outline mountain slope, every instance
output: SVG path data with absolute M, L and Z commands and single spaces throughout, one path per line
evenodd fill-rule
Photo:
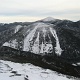
M 16 30 L 18 33 L 16 34 L 19 34 L 19 35 L 16 36 L 16 38 L 13 39 L 15 40 L 9 40 L 9 41 L 4 43 L 3 46 L 8 46 L 16 49 L 20 49 L 21 46 L 22 47 L 22 51 L 28 51 L 38 54 L 42 54 L 43 55 L 47 53 L 48 53 L 55 54 L 52 52 L 56 51 L 54 52 L 58 55 L 61 55 L 62 49 L 61 50 L 59 42 L 55 29 L 50 27 L 55 26 L 53 25 L 40 22 L 36 23 L 33 24 L 33 25 L 29 25 L 29 28 L 31 26 L 31 28 L 27 29 L 27 26 L 23 26 L 23 27 L 21 26 L 17 26 L 14 33 L 16 33 Z M 18 37 L 19 37 L 20 34 L 21 33 L 21 35 L 23 35 L 20 37 L 24 36 L 25 37 L 21 40 L 23 44 L 24 45 L 20 46 L 20 45 L 17 38 Z M 20 33 L 18 31 L 20 31 L 18 30 L 22 27 L 22 30 L 20 32 Z M 54 43 L 53 41 L 54 39 Z
M 72 58 L 70 59 L 77 58 L 80 56 L 80 44 L 79 46 L 80 40 L 80 36 L 79 38 L 80 33 L 79 20 L 78 22 L 74 22 L 67 20 L 61 20 L 55 19 L 55 20 L 52 18 L 46 18 L 42 20 L 44 20 L 49 19 L 49 23 L 48 21 L 43 22 L 45 21 L 40 21 L 32 23 L 28 25 L 19 25 L 15 26 L 15 29 L 14 27 L 10 30 L 8 29 L 4 34 L 5 34 L 4 37 L 1 36 L 3 40 L 4 39 L 6 40 L 3 42 L 3 46 L 6 46 L 11 47 L 15 49 L 19 49 L 18 50 L 31 52 L 37 54 L 46 55 L 44 54 L 49 55 L 58 55 L 62 56 L 66 58 Z M 5 37 L 5 35 L 11 37 L 7 37 L 7 39 L 3 38 Z M 9 32 L 7 31 L 11 32 L 10 34 L 6 34 L 7 33 Z M 2 36 L 3 34 L 3 33 L 2 31 L 1 34 Z
M 80 60 L 80 35 L 79 37 L 80 33 L 80 28 L 79 24 L 80 24 L 78 20 L 78 22 L 74 22 L 67 20 L 62 20 L 50 18 L 51 21 L 46 21 L 45 22 L 41 20 L 42 21 L 38 21 L 31 23 L 17 23 L 16 26 L 10 26 L 10 28 L 8 28 L 8 29 L 1 32 L 0 33 L 0 44 L 3 46 L 7 46 L 21 51 L 25 51 L 41 55 L 48 55 L 55 56 L 59 56 L 65 59 L 71 63 L 79 62 Z M 14 24 L 15 23 L 11 24 L 14 25 Z M 46 17 L 45 21 L 46 19 L 47 19 Z M 10 23 L 9 25 L 11 25 Z
M 42 67 L 51 69 L 66 74 L 80 77 L 80 66 L 76 64 L 80 63 L 80 21 L 74 22 L 73 22 L 69 20 L 62 20 L 50 18 L 48 18 L 34 22 L 28 23 L 27 22 L 23 23 L 18 23 L 6 24 L 8 26 L 5 28 L 5 24 L 1 24 L 0 38 L 0 57 L 1 59 L 5 59 L 9 60 L 16 61 L 17 58 L 21 59 L 19 60 L 24 62 L 26 61 L 30 61 L 29 62 Z M 2 28 L 3 26 L 4 28 Z M 39 62 L 40 60 L 40 64 Z M 23 57 L 25 58 L 22 58 Z M 47 67 L 46 66 L 47 64 Z

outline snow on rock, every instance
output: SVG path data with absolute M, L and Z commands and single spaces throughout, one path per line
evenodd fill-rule
M 42 41 L 40 52 L 40 54 L 44 55 L 50 53 L 54 52 L 53 51 L 53 47 L 52 44 L 46 43 L 44 45 Z
M 31 51 L 31 41 L 33 44 L 33 41 L 32 40 L 37 29 L 37 26 L 31 31 L 30 32 L 26 37 L 24 40 L 23 52 L 24 51 Z
M 32 48 L 33 51 L 31 52 L 38 54 L 39 54 L 40 50 L 39 52 L 40 48 L 39 50 L 39 33 L 38 31 L 38 35 L 36 39 Z
M 44 42 L 45 40 L 45 36 L 47 31 L 46 30 L 44 26 L 43 28 L 43 32 Z
M 62 49 L 60 47 L 59 40 L 57 36 L 56 31 L 50 27 L 50 30 L 52 34 L 56 41 L 55 53 L 58 55 L 61 55 Z
M 76 64 L 78 65 L 79 66 L 80 66 L 80 62 Z
M 40 53 L 41 54 L 45 53 L 44 52 L 43 47 L 44 49 L 44 45 L 42 41 Z
M 35 37 L 35 33 L 36 33 L 37 29 L 42 28 L 43 29 L 43 27 L 46 27 L 50 25 L 47 25 L 45 23 L 35 23 L 34 25 L 35 25 L 35 28 L 32 31 L 30 31 L 30 33 L 26 36 L 26 38 L 24 39 L 24 46 L 23 46 L 23 51 L 30 51 L 35 53 L 39 53 L 39 32 L 38 32 L 38 35 L 37 38 L 35 42 L 33 42 L 33 38 Z M 38 43 L 36 44 L 36 43 Z M 34 43 L 34 44 L 33 43 Z M 38 49 L 38 50 L 37 49 Z M 37 51 L 36 51 L 37 50 Z
M 60 74 L 54 71 L 52 71 L 48 69 L 44 69 L 37 66 L 35 66 L 29 63 L 22 63 L 24 64 L 19 63 L 15 63 L 10 61 L 6 61 L 0 60 L 0 80 L 80 80 L 76 78 L 76 79 L 72 77 L 70 78 L 69 78 L 65 75 Z
M 6 42 L 2 45 L 5 46 L 9 46 L 11 45 L 7 42 Z
M 73 64 L 71 65 L 76 66 L 78 65 L 73 63 Z
M 20 30 L 22 26 L 21 25 L 17 25 L 19 26 L 16 26 L 14 33 L 16 33 Z
M 44 52 L 45 53 L 52 53 L 53 49 L 53 48 L 52 44 L 48 44 L 50 43 L 46 44 L 45 43 Z
M 53 49 L 53 48 L 50 36 L 49 36 L 50 35 L 46 33 L 48 32 L 46 29 L 46 27 L 43 27 L 43 30 L 41 31 L 43 31 L 44 43 L 42 41 L 41 47 L 40 54 L 45 55 L 47 53 L 52 53 Z M 46 35 L 48 35 L 48 36 L 49 40 L 47 43 L 45 39 Z
M 8 42 L 6 42 L 2 45 L 5 46 L 7 46 L 12 48 L 17 49 L 18 45 L 18 43 L 16 39 L 13 40 Z

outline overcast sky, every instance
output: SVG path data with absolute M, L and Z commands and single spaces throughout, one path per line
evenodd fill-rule
M 61 19 L 67 19 L 71 20 L 76 21 L 80 20 L 80 0 L 0 0 L 0 22 L 10 22 L 21 21 L 25 21 L 23 22 L 28 21 L 33 21 L 41 19 L 47 17 L 51 17 Z

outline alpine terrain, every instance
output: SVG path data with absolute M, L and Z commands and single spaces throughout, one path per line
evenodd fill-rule
M 75 22 L 68 20 L 63 20 L 55 19 L 51 17 L 47 17 L 47 18 L 33 22 L 18 22 L 7 24 L 0 23 L 0 59 L 7 60 L 15 62 L 19 62 L 20 64 L 18 65 L 22 66 L 21 63 L 23 63 L 28 62 L 33 64 L 44 68 L 53 70 L 66 75 L 77 77 L 79 78 L 80 76 L 80 21 Z M 48 71 L 51 73 L 48 75 L 52 76 L 52 73 L 54 76 L 54 72 Z M 55 80 L 56 79 L 44 79 L 40 79 L 41 80 Z M 41 76 L 46 73 L 48 74 L 47 72 L 43 72 L 42 74 L 40 71 Z M 32 66 L 28 64 L 24 64 L 27 66 Z M 61 79 L 62 80 L 69 80 L 67 79 Z M 2 65 L 5 65 L 1 63 L 2 61 L 0 63 Z M 29 73 L 29 75 L 31 74 L 33 73 Z M 40 80 L 39 79 L 34 79 L 37 80 Z M 25 79 L 25 80 L 29 80 L 28 79 Z M 61 80 L 59 79 L 57 79 L 56 80 L 59 80 Z M 32 80 L 33 79 L 29 79 L 30 80 Z M 16 64 L 18 63 L 13 63 Z M 74 79 L 77 80 L 79 79 Z M 72 78 L 71 80 L 73 80 Z M 12 62 L 11 63 L 12 65 Z

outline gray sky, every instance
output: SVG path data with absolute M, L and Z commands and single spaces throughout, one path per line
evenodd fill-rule
M 51 17 L 61 19 L 67 19 L 75 21 L 80 20 L 80 0 L 0 0 L 0 22 L 9 22 L 7 23 L 11 22 L 20 21 L 25 21 L 23 22 L 28 21 L 33 21 L 41 19 L 47 17 Z

